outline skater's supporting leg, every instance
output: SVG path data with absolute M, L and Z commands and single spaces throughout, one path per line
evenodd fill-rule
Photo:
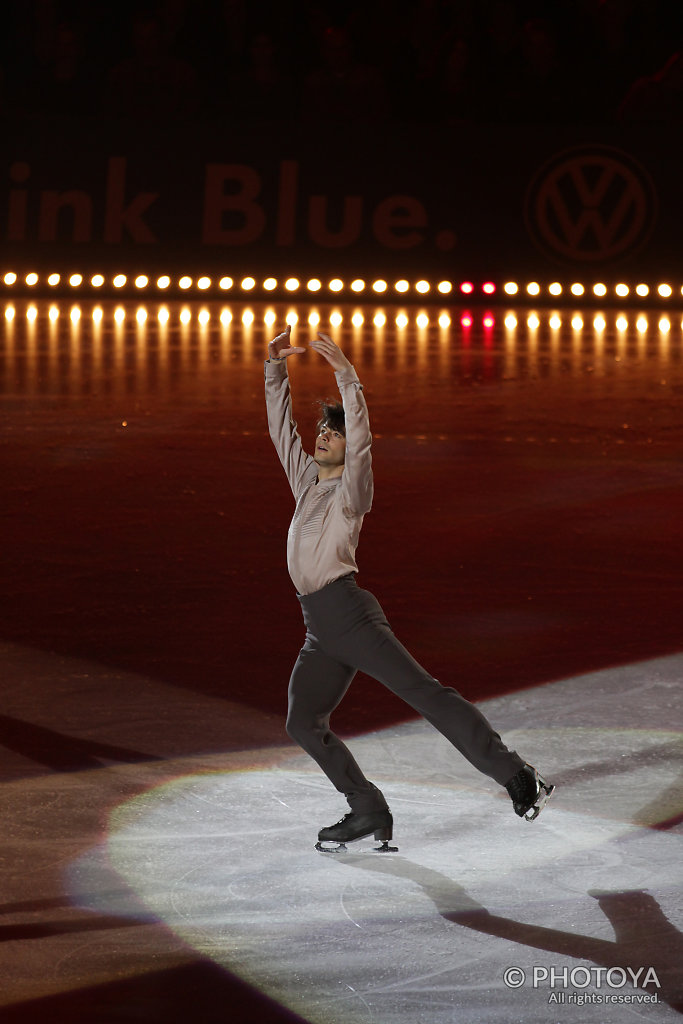
M 352 810 L 363 814 L 386 810 L 387 804 L 382 794 L 364 775 L 346 745 L 329 728 L 329 717 L 346 692 L 355 674 L 355 669 L 327 655 L 309 637 L 301 650 L 291 675 L 289 686 L 289 704 L 286 728 L 289 735 L 316 761 L 338 791 L 344 794 Z

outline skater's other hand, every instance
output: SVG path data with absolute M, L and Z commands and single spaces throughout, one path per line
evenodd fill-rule
M 269 343 L 268 350 L 269 359 L 285 359 L 294 354 L 302 354 L 306 351 L 304 347 L 291 346 L 291 326 L 287 325 L 285 331 L 278 335 Z
M 337 345 L 332 340 L 329 336 L 318 332 L 317 339 L 309 342 L 310 346 L 322 355 L 328 361 L 335 371 L 339 371 L 351 368 L 353 366 Z

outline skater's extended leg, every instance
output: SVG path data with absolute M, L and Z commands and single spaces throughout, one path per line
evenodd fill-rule
M 443 686 L 420 665 L 395 636 L 378 602 L 369 591 L 358 590 L 365 614 L 353 622 L 340 640 L 348 660 L 358 669 L 376 678 L 405 701 L 444 735 L 476 768 L 503 786 L 526 764 L 517 753 L 508 749 L 480 710 L 452 688 Z
M 316 761 L 338 791 L 345 795 L 352 811 L 364 814 L 387 810 L 387 804 L 382 794 L 364 775 L 348 748 L 330 729 L 329 718 L 346 692 L 355 674 L 354 668 L 326 654 L 308 638 L 300 653 L 291 675 L 289 685 L 289 704 L 286 728 L 289 735 Z

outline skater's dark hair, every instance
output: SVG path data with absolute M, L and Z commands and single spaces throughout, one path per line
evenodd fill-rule
M 330 428 L 339 432 L 345 437 L 346 436 L 344 406 L 338 401 L 333 401 L 320 399 L 317 404 L 320 406 L 320 417 L 316 424 L 316 430 L 318 433 L 326 423 Z

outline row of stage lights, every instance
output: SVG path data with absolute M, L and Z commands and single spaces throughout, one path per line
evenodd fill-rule
M 535 281 L 524 284 L 508 280 L 501 285 L 489 280 L 477 285 L 471 281 L 463 281 L 458 284 L 445 280 L 434 283 L 422 279 L 412 283 L 405 279 L 396 280 L 391 286 L 384 278 L 369 282 L 359 278 L 346 282 L 339 278 L 333 278 L 325 284 L 318 278 L 312 278 L 304 283 L 294 276 L 279 282 L 275 277 L 268 277 L 259 282 L 253 277 L 244 277 L 238 282 L 228 275 L 215 280 L 207 276 L 193 277 L 185 275 L 174 280 L 168 275 L 162 275 L 153 280 L 147 275 L 130 276 L 120 273 L 108 278 L 101 274 L 95 274 L 86 279 L 80 272 L 65 276 L 55 272 L 43 277 L 34 272 L 21 276 L 13 271 L 7 271 L 2 279 L 7 287 L 23 287 L 34 288 L 45 283 L 52 289 L 66 282 L 72 288 L 91 287 L 97 290 L 109 285 L 117 290 L 134 288 L 140 291 L 153 287 L 163 292 L 169 289 L 205 293 L 216 288 L 223 292 L 234 290 L 249 293 L 256 291 L 293 293 L 303 290 L 313 294 L 326 291 L 338 295 L 348 290 L 357 295 L 369 290 L 378 295 L 396 293 L 403 296 L 413 292 L 423 296 L 433 291 L 443 296 L 457 294 L 474 298 L 479 294 L 490 298 L 500 292 L 509 297 L 541 298 L 546 295 L 555 298 L 568 294 L 576 298 L 586 297 L 607 298 L 613 295 L 622 299 L 634 295 L 641 299 L 655 294 L 662 299 L 670 299 L 674 294 L 673 285 L 663 282 L 654 287 L 642 282 L 632 286 L 622 282 L 609 286 L 601 282 L 585 285 L 577 281 L 566 286 L 557 281 L 543 285 Z M 683 285 L 679 291 L 683 297 Z
M 521 324 L 533 332 L 545 324 L 554 332 L 568 325 L 576 332 L 591 326 L 595 332 L 604 332 L 609 324 L 601 313 L 586 321 L 578 312 L 565 319 L 558 313 L 552 313 L 543 320 L 534 312 L 522 318 Z M 470 312 L 463 312 L 454 322 L 467 331 L 478 323 L 488 332 L 496 326 L 497 318 L 489 313 L 477 318 Z M 442 311 L 434 321 L 426 312 L 420 312 L 413 319 L 413 324 L 422 330 L 436 323 L 442 330 L 453 326 L 454 320 L 449 313 Z M 243 309 L 238 322 L 247 327 L 255 323 L 257 317 L 252 309 Z M 520 326 L 520 318 L 510 311 L 502 320 L 506 330 L 513 330 Z M 618 332 L 626 332 L 631 326 L 631 321 L 622 314 L 615 317 L 614 326 Z M 274 310 L 270 309 L 263 314 L 262 323 L 271 329 L 280 320 Z M 651 324 L 645 315 L 639 314 L 633 324 L 640 334 L 649 330 Z M 370 321 L 377 328 L 384 328 L 390 320 L 382 310 L 376 312 Z M 335 329 L 345 324 L 345 317 L 338 311 L 333 311 L 326 320 Z M 172 318 L 168 307 L 161 306 L 155 316 L 160 325 L 167 325 Z M 398 329 L 408 328 L 412 320 L 402 311 L 392 319 Z M 200 309 L 196 315 L 196 322 L 205 327 L 213 320 L 208 309 Z M 227 326 L 235 319 L 231 309 L 224 307 L 217 318 L 222 325 Z M 151 317 L 146 307 L 139 307 L 134 314 L 138 325 L 144 325 Z M 124 324 L 129 314 L 122 305 L 113 310 L 113 319 L 118 324 Z M 366 316 L 357 309 L 348 320 L 355 328 L 366 324 Z M 191 324 L 193 313 L 187 306 L 178 312 L 178 321 L 183 325 Z M 317 311 L 311 311 L 305 321 L 310 327 L 317 328 L 323 320 Z M 671 320 L 663 315 L 657 322 L 658 331 L 668 333 L 672 328 Z M 93 322 L 99 324 L 105 319 L 102 307 L 97 306 L 89 313 Z M 79 306 L 73 306 L 69 312 L 69 320 L 77 324 L 84 316 Z M 36 305 L 29 305 L 24 313 L 28 322 L 35 322 L 39 315 Z M 48 310 L 48 319 L 54 323 L 62 317 L 59 306 L 51 305 Z M 296 312 L 290 310 L 284 318 L 285 323 L 295 327 L 300 319 Z M 5 318 L 9 323 L 16 318 L 16 308 L 9 304 L 5 309 Z

